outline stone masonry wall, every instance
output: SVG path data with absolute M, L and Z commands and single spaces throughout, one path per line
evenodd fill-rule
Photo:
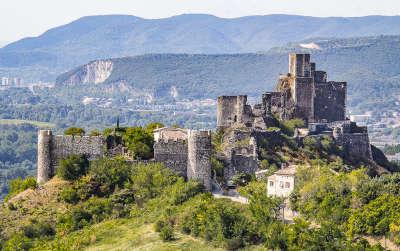
M 90 159 L 96 159 L 104 156 L 106 149 L 106 143 L 104 138 L 100 136 L 74 136 L 52 135 L 51 130 L 39 131 L 38 138 L 38 174 L 37 179 L 39 183 L 45 182 L 54 176 L 55 172 L 60 160 L 65 158 L 73 154 L 84 154 Z
M 313 120 L 314 116 L 314 86 L 313 79 L 311 78 L 296 78 L 295 81 L 295 96 L 296 112 L 295 117 L 302 118 L 303 118 L 308 121 L 309 121 Z
M 350 133 L 348 134 L 343 134 L 342 138 L 342 142 L 344 149 L 346 153 L 351 158 L 355 158 L 359 157 L 365 159 L 372 159 L 372 156 L 371 145 L 370 145 L 368 133 Z
M 315 121 L 320 122 L 324 120 L 327 122 L 337 121 L 341 121 L 345 120 L 346 114 L 346 92 L 347 86 L 346 82 L 329 82 L 325 83 L 315 83 L 315 95 L 314 102 L 315 106 L 314 113 Z
M 156 162 L 164 163 L 164 165 L 183 177 L 187 178 L 188 152 L 188 148 L 187 141 L 174 141 L 170 140 L 166 142 L 164 141 L 155 142 L 154 147 L 154 157 Z

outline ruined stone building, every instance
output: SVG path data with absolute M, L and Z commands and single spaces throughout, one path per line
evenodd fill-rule
M 211 190 L 211 156 L 212 152 L 211 137 L 211 131 L 200 131 L 175 128 L 169 128 L 165 127 L 154 131 L 155 144 L 154 145 L 154 160 L 163 164 L 175 172 L 188 179 L 194 179 L 201 182 L 207 190 Z
M 72 154 L 84 154 L 90 159 L 101 158 L 105 153 L 106 140 L 101 136 L 75 136 L 53 135 L 51 130 L 40 130 L 38 134 L 37 173 L 37 180 L 39 184 L 47 181 L 55 175 L 55 172 L 60 160 L 65 158 Z
M 168 128 L 155 130 L 155 142 L 154 146 L 155 156 L 155 161 L 163 163 L 169 168 L 178 174 L 188 179 L 196 179 L 203 183 L 207 190 L 211 190 L 211 133 L 208 131 L 202 131 Z M 64 159 L 73 154 L 84 155 L 90 160 L 98 159 L 107 156 L 124 155 L 125 151 L 123 146 L 111 140 L 102 136 L 76 136 L 54 135 L 51 130 L 40 130 L 38 134 L 38 150 L 37 157 L 38 161 L 37 172 L 37 179 L 38 183 L 44 183 L 54 176 L 60 160 Z
M 347 86 L 346 82 L 341 82 L 327 81 L 327 73 L 323 71 L 317 71 L 315 63 L 310 62 L 310 54 L 289 54 L 289 74 L 279 76 L 275 92 L 267 92 L 262 95 L 262 102 L 253 106 L 247 105 L 247 95 L 233 96 L 222 96 L 218 98 L 217 109 L 217 128 L 225 128 L 239 124 L 249 127 L 264 128 L 268 122 L 268 116 L 274 115 L 283 120 L 295 118 L 300 118 L 307 122 L 325 122 L 342 121 L 346 119 L 346 94 Z
M 274 118 L 285 120 L 297 118 L 303 119 L 309 128 L 298 129 L 295 136 L 301 140 L 306 136 L 315 136 L 328 135 L 332 137 L 338 145 L 342 146 L 347 155 L 355 158 L 372 159 L 371 148 L 366 127 L 360 127 L 346 118 L 346 92 L 347 86 L 346 82 L 327 81 L 327 73 L 316 69 L 316 64 L 310 61 L 310 54 L 289 54 L 289 73 L 279 76 L 275 92 L 265 92 L 261 98 L 261 102 L 252 106 L 248 104 L 246 95 L 232 96 L 222 96 L 218 98 L 217 107 L 217 129 L 225 132 L 224 141 L 229 143 L 225 149 L 223 158 L 227 165 L 228 177 L 239 170 L 252 173 L 259 166 L 257 148 L 257 143 L 261 138 L 272 137 L 273 132 L 268 132 L 264 130 L 274 125 Z

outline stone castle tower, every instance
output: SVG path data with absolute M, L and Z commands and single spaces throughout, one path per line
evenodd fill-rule
M 211 136 L 211 131 L 200 131 L 188 130 L 188 156 L 187 175 L 188 179 L 197 180 L 203 184 L 207 191 L 211 191 L 211 157 L 212 153 Z
M 37 167 L 37 182 L 39 183 L 43 183 L 49 180 L 53 175 L 53 171 L 51 165 L 52 162 L 51 157 L 51 149 L 52 131 L 50 130 L 40 130 L 38 134 L 38 138 Z

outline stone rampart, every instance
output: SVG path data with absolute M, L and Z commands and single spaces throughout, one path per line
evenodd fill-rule
M 187 176 L 188 154 L 188 146 L 187 141 L 182 140 L 176 141 L 173 140 L 163 141 L 155 142 L 154 147 L 154 157 L 156 162 L 162 163 L 169 168 L 178 174 L 186 178 Z
M 37 171 L 38 169 L 37 178 L 38 182 L 41 183 L 48 181 L 55 173 L 60 160 L 66 158 L 70 155 L 74 154 L 85 155 L 90 159 L 96 159 L 104 156 L 106 149 L 106 144 L 105 139 L 101 136 L 75 136 L 53 135 L 50 130 L 40 130 L 38 136 L 38 164 Z

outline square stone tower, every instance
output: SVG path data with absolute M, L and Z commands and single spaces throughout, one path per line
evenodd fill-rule
M 298 117 L 304 118 L 308 121 L 314 121 L 314 100 L 315 92 L 314 85 L 313 72 L 315 69 L 315 64 L 310 63 L 310 54 L 300 54 L 291 53 L 289 56 L 289 72 L 291 77 L 294 78 L 294 83 L 292 87 L 292 97 L 294 102 L 296 106 L 296 112 L 295 116 Z

